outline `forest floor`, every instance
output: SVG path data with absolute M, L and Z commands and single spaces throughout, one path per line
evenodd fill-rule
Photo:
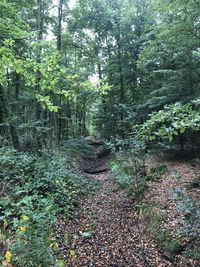
M 154 237 L 148 232 L 145 221 L 139 216 L 138 211 L 135 207 L 135 200 L 133 199 L 113 181 L 110 171 L 106 167 L 106 156 L 99 166 L 103 171 L 95 174 L 88 174 L 88 177 L 95 180 L 99 185 L 99 189 L 91 194 L 83 197 L 80 200 L 81 209 L 75 217 L 67 221 L 62 218 L 58 218 L 57 230 L 58 234 L 62 237 L 60 245 L 61 249 L 60 253 L 65 256 L 66 267 L 144 267 L 148 266 L 157 267 L 171 266 L 175 267 L 200 266 L 200 264 L 181 255 L 177 255 L 172 257 L 167 257 L 156 243 Z M 174 205 L 167 193 L 175 182 L 171 175 L 169 179 L 162 179 L 157 187 L 155 181 L 151 184 L 150 188 L 146 193 L 146 198 L 164 203 L 165 207 L 167 202 L 167 208 L 168 216 L 163 224 L 169 224 L 173 230 L 177 221 L 177 216 L 173 220 L 170 210 L 174 214 L 172 210 Z M 188 171 L 188 167 L 184 165 L 185 167 L 181 169 L 185 176 L 190 177 L 192 173 Z M 173 168 L 180 167 L 180 162 L 177 164 L 170 162 Z M 155 162 L 149 161 L 148 164 L 152 166 Z M 95 169 L 95 163 L 91 161 L 93 163 Z M 170 186 L 169 190 L 165 190 Z

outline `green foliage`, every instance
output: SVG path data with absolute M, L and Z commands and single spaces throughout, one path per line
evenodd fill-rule
M 177 254 L 181 252 L 182 251 L 182 247 L 181 243 L 177 240 L 171 237 L 169 231 L 165 230 L 159 230 L 161 226 L 162 221 L 166 218 L 164 213 L 159 211 L 158 207 L 155 205 L 156 204 L 143 202 L 139 204 L 138 203 L 136 207 L 140 215 L 145 220 L 148 231 L 154 236 L 156 241 L 159 245 L 164 251 L 173 255 L 173 254 Z
M 145 148 L 142 142 L 137 141 L 131 138 L 125 140 L 123 139 L 115 139 L 107 143 L 108 147 L 115 153 L 115 159 L 111 163 L 111 169 L 113 173 L 114 179 L 123 187 L 127 189 L 129 193 L 133 194 L 138 197 L 142 195 L 147 186 L 146 182 L 144 178 L 146 173 L 145 166 L 145 159 L 144 150 Z
M 164 249 L 164 251 L 169 253 L 173 255 L 179 254 L 182 251 L 183 247 L 179 241 L 171 237 L 168 231 L 166 230 L 161 230 L 156 236 L 156 240 L 160 246 Z
M 88 192 L 91 188 L 91 186 L 82 175 L 73 169 L 71 161 L 62 155 L 57 155 L 43 152 L 39 155 L 26 152 L 19 152 L 11 148 L 0 148 L 0 168 L 2 169 L 1 178 L 0 213 L 1 220 L 4 226 L 3 235 L 11 239 L 11 248 L 13 263 L 17 266 L 52 266 L 56 266 L 56 258 L 54 255 L 57 249 L 57 242 L 53 235 L 53 226 L 56 221 L 56 215 L 61 213 L 68 217 L 73 214 L 77 203 L 77 199 L 78 195 Z M 15 235 L 9 235 L 15 232 Z
M 152 203 L 148 203 L 142 202 L 138 204 L 137 203 L 136 207 L 138 211 L 140 216 L 142 216 L 147 223 L 147 227 L 151 234 L 156 234 L 159 228 L 161 223 L 165 217 L 165 214 L 160 212 L 156 206 Z
M 182 227 L 179 229 L 179 233 L 186 236 L 194 238 L 199 238 L 200 224 L 200 207 L 197 201 L 196 201 L 191 197 L 189 197 L 185 196 L 181 189 L 177 188 L 175 191 L 175 195 L 174 197 L 179 203 L 177 210 L 182 213 L 184 213 L 184 219 L 182 223 Z
M 191 249 L 187 249 L 184 253 L 184 255 L 187 255 L 185 256 L 190 257 L 196 260 L 200 260 L 200 251 L 199 247 L 195 246 L 197 247 Z
M 128 165 L 127 167 L 127 162 L 123 162 L 119 161 L 120 162 L 112 162 L 111 165 L 112 165 L 111 167 L 112 173 L 118 184 L 124 188 L 130 187 L 132 183 L 133 178 L 131 174 L 131 167 Z
M 137 132 L 139 137 L 144 139 L 148 138 L 151 141 L 155 140 L 159 138 L 167 139 L 171 142 L 176 136 L 180 136 L 189 131 L 200 131 L 200 114 L 198 110 L 193 103 L 190 103 L 183 105 L 181 103 L 177 103 L 172 105 L 163 107 L 164 109 L 157 112 L 153 112 L 148 120 L 142 125 L 137 127 Z
M 121 159 L 111 162 L 111 169 L 113 176 L 116 181 L 122 188 L 126 189 L 129 194 L 133 195 L 138 198 L 141 198 L 144 192 L 148 187 L 148 184 L 146 178 L 145 180 L 145 176 L 144 165 L 143 167 L 138 164 L 138 162 L 127 161 Z
M 154 167 L 153 167 L 147 170 L 146 175 L 146 180 L 149 181 L 155 181 L 161 178 L 168 170 L 166 165 L 162 165 Z
M 147 115 L 149 111 L 162 109 L 165 104 L 171 104 L 177 101 L 189 102 L 190 100 L 199 96 L 199 65 L 198 61 L 199 55 L 198 49 L 199 29 L 198 13 L 199 5 L 198 1 L 175 1 L 159 0 L 157 1 L 152 1 L 153 9 L 153 17 L 160 19 L 155 19 L 153 27 L 149 27 L 145 44 L 140 54 L 139 64 L 138 64 L 142 74 L 141 77 L 141 85 L 144 90 L 144 105 L 146 109 L 142 109 Z
M 145 147 L 143 143 L 136 140 L 132 138 L 124 140 L 116 139 L 115 138 L 115 142 L 109 142 L 107 143 L 109 147 L 116 155 L 116 159 L 111 162 L 111 170 L 114 178 L 120 186 L 126 189 L 131 194 L 138 198 L 141 198 L 143 194 L 148 187 L 148 182 L 156 180 L 161 178 L 163 174 L 167 172 L 167 167 L 162 165 L 157 167 L 146 170 L 145 163 Z
M 4 208 L 4 212 L 7 211 L 19 212 L 20 216 L 22 205 L 24 203 L 33 202 L 35 207 L 39 201 L 40 197 L 49 198 L 47 197 L 52 197 L 59 210 L 60 211 L 70 215 L 73 210 L 75 202 L 74 201 L 78 194 L 85 191 L 85 179 L 74 171 L 64 157 L 54 156 L 55 155 L 44 154 L 41 156 L 35 156 L 29 153 L 20 153 L 15 150 L 2 148 L 0 151 L 0 164 L 3 170 L 2 178 L 7 181 L 7 186 L 8 193 L 4 192 L 9 195 L 2 200 L 4 205 L 8 204 L 7 208 Z
M 29 211 L 27 210 L 25 214 L 30 214 L 28 215 L 22 215 L 20 219 L 14 219 L 14 227 L 16 231 L 16 238 L 11 247 L 11 251 L 13 255 L 13 263 L 17 266 L 25 266 L 29 267 L 34 266 L 42 266 L 46 267 L 51 266 L 55 266 L 55 257 L 53 257 L 53 249 L 51 248 L 52 228 L 53 223 L 55 223 L 55 216 L 56 208 L 51 200 L 40 200 L 43 205 L 42 210 L 37 210 L 37 209 L 33 211 L 31 206 Z
M 185 195 L 180 188 L 176 188 L 174 197 L 176 201 L 178 201 L 179 204 L 177 208 L 178 212 L 182 213 L 184 215 L 180 228 L 178 229 L 178 233 L 192 241 L 191 245 L 187 247 L 186 248 L 184 252 L 185 255 L 195 259 L 198 260 L 200 259 L 199 243 L 200 241 L 199 237 L 200 227 L 200 207 L 199 203 L 192 198 Z

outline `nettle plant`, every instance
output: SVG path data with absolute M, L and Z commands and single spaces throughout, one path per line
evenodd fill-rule
M 143 125 L 136 126 L 137 130 L 137 135 L 142 139 L 147 139 L 150 141 L 154 141 L 160 139 L 171 141 L 176 137 L 182 137 L 189 132 L 196 132 L 200 130 L 200 112 L 197 107 L 199 105 L 200 99 L 196 99 L 196 100 L 186 104 L 182 104 L 178 102 L 174 104 L 166 106 L 161 111 L 151 113 L 149 118 Z

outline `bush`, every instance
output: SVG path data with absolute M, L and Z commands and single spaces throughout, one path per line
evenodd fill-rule
M 200 206 L 198 202 L 196 201 L 191 197 L 185 196 L 181 189 L 177 188 L 175 192 L 174 198 L 180 203 L 177 207 L 178 212 L 180 212 L 184 215 L 181 226 L 178 230 L 179 234 L 185 237 L 189 240 L 188 245 L 185 250 L 184 253 L 185 255 L 197 260 L 199 260 L 200 258 L 200 252 L 199 248 L 200 238 L 199 234 L 200 232 Z M 190 247 L 190 246 L 190 241 L 192 245 L 192 247 Z
M 4 189 L 5 193 L 0 202 L 0 211 L 3 213 L 16 213 L 17 211 L 20 217 L 21 213 L 20 210 L 23 205 L 23 202 L 29 201 L 29 198 L 33 197 L 38 198 L 38 195 L 47 198 L 51 196 L 58 207 L 59 211 L 69 215 L 73 212 L 76 198 L 80 194 L 87 190 L 87 183 L 86 179 L 74 170 L 71 167 L 64 157 L 52 155 L 44 154 L 42 156 L 38 156 L 28 153 L 21 153 L 11 149 L 0 149 L 0 166 L 3 170 L 2 174 L 2 182 L 7 184 Z
M 152 234 L 156 234 L 159 228 L 161 223 L 165 217 L 165 214 L 162 213 L 158 211 L 157 207 L 152 203 L 146 203 L 144 202 L 137 205 L 136 206 L 137 210 L 138 209 L 140 216 L 142 216 L 147 223 L 147 227 L 149 232 Z
M 113 174 L 114 178 L 119 185 L 128 190 L 128 192 L 136 197 L 142 197 L 143 193 L 147 187 L 147 183 L 145 178 L 146 172 L 145 163 L 144 150 L 145 148 L 142 143 L 140 143 L 133 139 L 127 140 L 119 140 L 115 143 L 109 144 L 110 148 L 115 152 L 115 157 L 116 159 L 111 162 L 111 170 Z
M 143 193 L 146 189 L 148 186 L 143 173 L 143 168 L 140 169 L 136 162 L 135 163 L 121 160 L 117 160 L 119 161 L 113 161 L 111 164 L 111 169 L 113 176 L 115 180 L 122 188 L 126 189 L 128 193 L 133 195 L 136 197 L 141 197 Z
M 19 152 L 11 148 L 0 148 L 0 167 L 2 170 L 1 174 L 0 215 L 3 232 L 0 233 L 4 239 L 11 239 L 11 245 L 8 252 L 8 260 L 11 252 L 13 265 L 19 267 L 57 266 L 54 251 L 57 247 L 56 239 L 52 242 L 53 231 L 52 230 L 58 213 L 62 213 L 66 216 L 71 216 L 75 209 L 78 195 L 88 192 L 91 187 L 87 180 L 76 170 L 72 168 L 72 165 L 68 158 L 61 155 L 56 155 L 48 153 L 33 154 L 26 152 Z
M 16 238 L 11 247 L 11 251 L 13 256 L 13 264 L 16 266 L 25 267 L 40 266 L 47 267 L 51 266 L 55 266 L 55 259 L 53 251 L 51 248 L 52 226 L 55 222 L 56 218 L 55 215 L 56 211 L 56 207 L 53 202 L 53 201 L 45 199 L 40 199 L 40 205 L 39 209 L 34 210 L 30 209 L 30 210 L 26 209 L 26 213 L 19 219 L 14 219 L 14 227 L 16 231 Z
M 111 166 L 111 170 L 115 180 L 121 187 L 125 189 L 131 194 L 138 198 L 142 197 L 143 194 L 148 187 L 148 182 L 151 181 L 157 180 L 161 178 L 163 174 L 167 172 L 167 167 L 165 166 L 160 166 L 154 167 L 146 171 L 144 166 L 137 161 L 138 160 L 133 161 L 129 159 L 125 160 L 121 159 L 122 160 L 118 160 L 112 161 Z
M 156 240 L 158 243 L 164 250 L 165 251 L 171 254 L 175 254 L 174 255 L 178 254 L 182 251 L 183 247 L 179 241 L 175 239 L 172 238 L 167 230 L 161 230 L 157 236 L 156 235 Z
M 195 99 L 197 100 L 186 104 L 182 104 L 178 102 L 174 104 L 166 106 L 161 110 L 152 113 L 149 117 L 144 124 L 136 126 L 137 135 L 139 139 L 152 141 L 161 139 L 163 140 L 167 140 L 171 141 L 177 137 L 178 137 L 181 145 L 181 149 L 183 150 L 184 144 L 184 136 L 192 132 L 194 133 L 200 131 L 200 120 L 199 103 L 199 99 Z
M 179 200 L 179 204 L 177 208 L 178 212 L 180 212 L 184 214 L 184 218 L 182 222 L 182 226 L 179 230 L 179 234 L 192 238 L 199 238 L 200 226 L 200 206 L 192 197 L 188 197 L 184 195 L 181 189 L 177 188 L 175 191 L 175 195 L 174 197 L 178 202 Z
M 155 205 L 151 203 L 141 203 L 136 206 L 139 211 L 139 213 L 144 219 L 147 225 L 147 228 L 149 232 L 153 235 L 154 235 L 155 239 L 158 244 L 164 251 L 169 253 L 172 254 L 177 254 L 181 252 L 183 247 L 179 241 L 171 237 L 169 232 L 166 230 L 159 230 L 161 226 L 161 224 L 165 217 L 165 214 L 159 211 Z
M 153 167 L 147 170 L 146 176 L 146 180 L 148 181 L 152 181 L 160 179 L 162 176 L 163 175 L 168 171 L 167 166 L 163 165 L 161 165 L 159 166 Z

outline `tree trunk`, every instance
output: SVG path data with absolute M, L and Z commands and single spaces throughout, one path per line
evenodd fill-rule
M 38 48 L 37 49 L 37 63 L 40 64 L 41 62 L 41 54 L 42 50 L 40 46 L 40 43 L 43 39 L 43 21 L 44 17 L 43 10 L 43 0 L 37 0 L 37 9 L 38 7 L 37 16 L 37 40 L 39 44 Z M 41 117 L 41 106 L 39 102 L 37 101 L 36 100 L 35 107 L 35 116 L 37 121 L 39 121 Z M 40 91 L 40 86 L 41 74 L 39 70 L 38 69 L 37 75 L 37 79 L 35 89 L 35 93 L 39 93 Z
M 119 75 L 120 91 L 120 103 L 122 106 L 125 102 L 125 98 L 124 83 L 124 82 L 122 66 L 121 49 L 121 42 L 120 31 L 120 27 L 118 26 L 119 28 L 117 36 L 117 51 L 118 59 L 119 71 Z M 120 118 L 122 126 L 123 126 L 124 115 L 123 108 L 124 107 L 121 107 L 120 114 Z M 125 133 L 123 127 L 120 128 L 122 128 L 121 133 L 122 138 L 125 138 Z
M 62 23 L 63 5 L 63 0 L 59 0 L 58 11 L 58 23 L 57 40 L 57 50 L 61 52 L 62 38 Z M 62 118 L 61 120 L 62 114 L 62 108 L 61 110 L 62 102 L 62 96 L 60 95 L 59 94 L 58 105 L 61 108 L 58 111 L 58 116 L 56 116 L 58 119 L 57 128 L 58 126 L 57 135 L 57 140 L 58 144 L 60 143 L 62 136 Z
M 3 116 L 2 117 L 2 122 L 9 118 L 10 114 L 9 106 L 5 96 L 3 87 L 0 83 L 0 108 L 1 108 L 0 112 Z M 9 127 L 11 138 L 14 148 L 19 150 L 20 148 L 19 140 L 17 130 L 15 126 L 9 123 Z

